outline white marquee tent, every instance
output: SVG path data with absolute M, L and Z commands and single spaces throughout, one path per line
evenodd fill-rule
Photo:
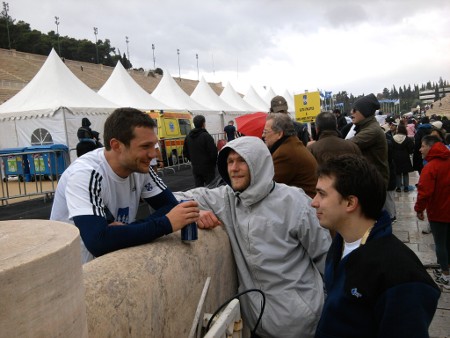
M 34 144 L 64 144 L 73 149 L 78 142 L 76 134 L 83 117 L 88 117 L 92 124 L 91 128 L 102 133 L 104 121 L 109 114 L 118 106 L 100 96 L 78 79 L 61 61 L 56 52 L 52 50 L 44 64 L 32 80 L 18 93 L 0 106 L 0 148 L 23 147 L 32 145 L 32 140 Z
M 269 110 L 270 105 L 263 100 L 255 90 L 251 85 L 247 93 L 244 97 L 244 100 L 251 105 L 258 109 L 258 111 L 264 112 L 268 112 Z
M 159 83 L 155 89 L 152 93 L 152 96 L 161 102 L 177 110 L 183 110 L 192 112 L 197 111 L 211 111 L 211 109 L 206 107 L 202 105 L 197 102 L 184 92 L 181 88 L 172 77 L 166 69 L 162 78 Z
M 288 111 L 291 115 L 295 117 L 295 110 L 294 99 L 293 97 L 287 89 L 286 89 L 282 96 L 286 99 L 288 106 Z
M 167 105 L 166 105 L 154 98 L 137 83 L 127 72 L 119 60 L 117 64 L 109 78 L 98 92 L 99 95 L 122 107 L 131 107 L 143 110 L 166 110 L 171 108 Z
M 257 111 L 257 109 L 246 102 L 235 90 L 229 82 L 228 82 L 225 87 L 220 96 L 223 100 L 232 106 L 235 107 L 240 110 L 248 113 Z
M 191 95 L 191 97 L 201 104 L 211 108 L 217 112 L 207 114 L 205 117 L 207 120 L 207 130 L 213 133 L 222 133 L 224 127 L 230 120 L 234 120 L 235 117 L 245 114 L 245 112 L 234 107 L 229 104 L 215 93 L 206 80 L 202 77 L 197 86 Z
M 270 86 L 269 88 L 266 92 L 263 97 L 263 99 L 266 104 L 268 104 L 268 105 L 270 109 L 270 105 L 271 101 L 276 95 L 272 88 Z

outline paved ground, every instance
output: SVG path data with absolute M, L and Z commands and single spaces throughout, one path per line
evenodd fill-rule
M 393 225 L 394 234 L 415 252 L 425 266 L 428 267 L 431 275 L 431 268 L 436 266 L 436 259 L 434 249 L 434 242 L 431 234 L 423 234 L 422 230 L 427 228 L 427 222 L 418 221 L 416 217 L 413 209 L 417 194 L 416 190 L 406 193 L 395 193 L 395 198 L 397 210 L 397 217 L 398 221 Z M 0 206 L 0 220 L 19 219 L 48 219 L 51 208 L 51 200 L 47 199 L 39 198 L 37 199 L 20 202 L 11 201 L 8 206 Z M 439 302 L 438 309 L 434 317 L 430 330 L 430 337 L 437 338 L 450 337 L 450 292 L 444 289 Z M 165 183 L 174 191 L 186 190 L 194 186 L 194 182 L 192 177 L 190 168 L 185 168 L 175 172 L 166 171 L 164 175 L 161 175 Z M 410 184 L 413 185 L 419 180 L 417 174 L 410 174 Z M 147 210 L 145 204 L 140 209 L 143 213 Z
M 427 222 L 419 221 L 416 217 L 414 210 L 414 206 L 418 192 L 415 190 L 407 193 L 396 193 L 397 222 L 393 226 L 393 231 L 395 235 L 414 251 L 425 266 L 430 268 L 428 270 L 432 276 L 432 267 L 436 266 L 435 248 L 433 238 L 431 234 L 423 234 L 421 231 L 427 229 Z M 438 307 L 429 331 L 431 338 L 437 338 L 450 337 L 450 292 L 447 290 L 443 290 L 439 302 Z M 410 184 L 414 186 L 418 181 L 418 177 L 417 173 L 410 173 Z

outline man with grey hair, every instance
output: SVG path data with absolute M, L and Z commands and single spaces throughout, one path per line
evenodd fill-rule
M 317 162 L 314 157 L 299 140 L 296 133 L 293 122 L 287 114 L 269 114 L 263 131 L 263 138 L 272 155 L 275 172 L 274 181 L 288 185 L 302 188 L 308 196 L 312 198 L 315 194 L 315 186 L 317 182 L 316 169 L 317 171 Z
M 355 143 L 346 141 L 340 137 L 337 128 L 337 120 L 335 114 L 328 112 L 322 112 L 317 115 L 315 122 L 315 127 L 318 138 L 318 141 L 308 144 L 308 148 L 316 159 L 319 165 L 323 163 L 331 157 L 344 154 L 351 154 L 362 155 L 360 149 Z

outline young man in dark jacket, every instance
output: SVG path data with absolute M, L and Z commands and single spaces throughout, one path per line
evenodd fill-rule
M 329 160 L 319 167 L 317 189 L 317 193 L 311 204 L 315 209 L 321 226 L 337 232 L 327 256 L 324 279 L 327 296 L 316 333 L 316 337 L 369 338 L 374 337 L 428 337 L 428 329 L 437 307 L 440 291 L 414 253 L 392 234 L 391 222 L 388 213 L 382 210 L 385 199 L 386 191 L 383 179 L 378 171 L 361 156 L 351 155 L 343 155 Z
M 218 152 L 214 140 L 205 128 L 205 117 L 202 115 L 196 115 L 193 120 L 195 128 L 185 137 L 183 152 L 184 157 L 191 161 L 192 165 L 195 182 L 195 187 L 202 187 L 212 182 L 215 177 L 215 170 Z

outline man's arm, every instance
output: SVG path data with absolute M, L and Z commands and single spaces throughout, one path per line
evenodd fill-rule
M 217 157 L 218 153 L 216 145 L 215 145 L 213 137 L 211 135 L 207 134 L 207 136 L 209 136 L 206 140 L 206 144 L 207 152 L 209 156 L 210 160 L 210 162 L 216 164 L 217 160 Z
M 196 202 L 192 201 L 186 203 L 178 204 L 164 216 L 158 217 L 149 217 L 143 221 L 139 221 L 124 225 L 108 225 L 106 219 L 100 216 L 88 215 L 76 216 L 72 219 L 80 232 L 81 237 L 86 247 L 93 255 L 97 257 L 116 250 L 148 243 L 158 238 L 180 229 L 186 225 L 197 221 L 199 217 L 199 212 Z
M 426 208 L 430 199 L 434 192 L 434 188 L 436 183 L 436 179 L 432 172 L 431 168 L 430 163 L 426 166 L 425 166 L 421 173 L 418 184 L 418 192 L 416 201 L 414 209 L 418 214 L 419 219 L 421 219 L 418 213 L 422 213 L 423 217 L 423 212 Z
M 404 283 L 393 287 L 387 290 L 378 301 L 374 313 L 375 317 L 379 323 L 378 337 L 390 338 L 399 337 L 429 337 L 428 330 L 436 310 L 439 292 L 431 286 L 424 283 L 417 282 L 415 283 Z
M 316 266 L 321 274 L 324 274 L 326 256 L 331 244 L 331 237 L 328 230 L 321 227 L 314 210 L 308 206 L 299 220 L 299 239 L 302 245 L 307 251 L 309 256 Z

